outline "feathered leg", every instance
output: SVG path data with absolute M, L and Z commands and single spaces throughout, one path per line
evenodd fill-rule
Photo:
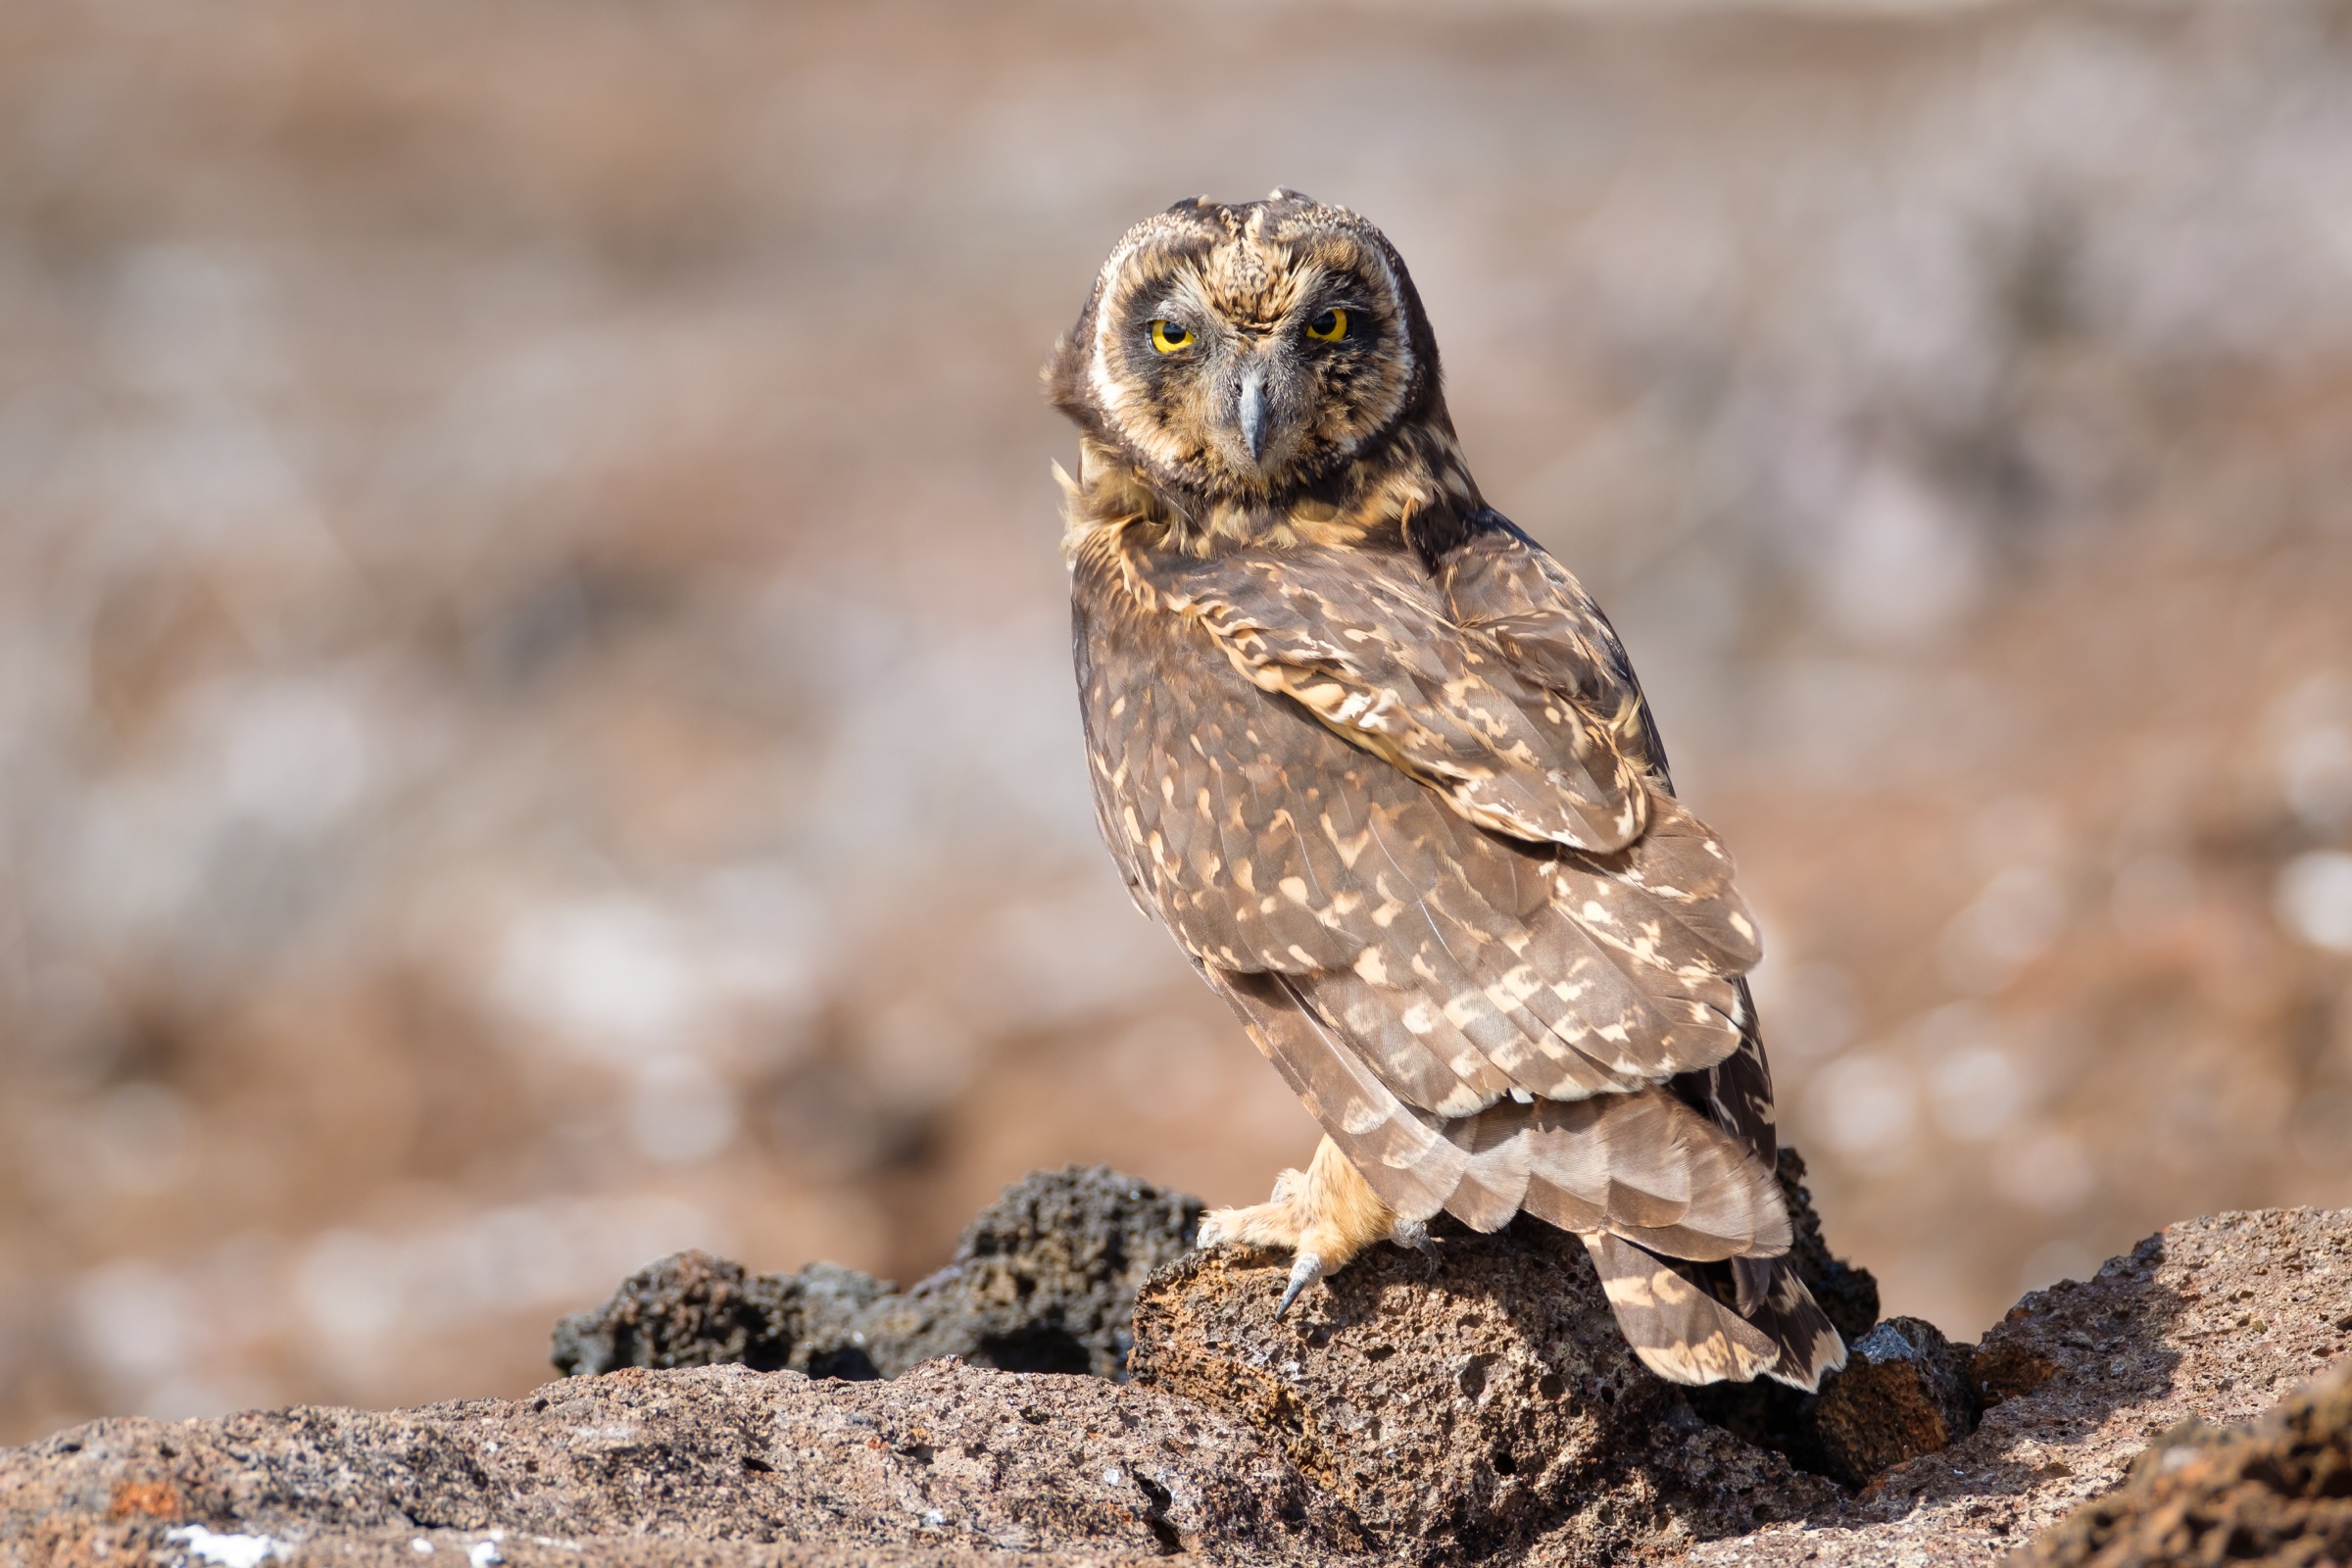
M 1277 1176 L 1270 1201 L 1243 1208 L 1215 1208 L 1202 1216 L 1197 1237 L 1201 1248 L 1229 1243 L 1294 1252 L 1294 1266 L 1276 1314 L 1283 1315 L 1309 1284 L 1344 1267 L 1370 1245 L 1385 1240 L 1411 1247 L 1427 1246 L 1423 1226 L 1397 1218 L 1328 1136 L 1321 1141 L 1307 1170 L 1286 1169 Z

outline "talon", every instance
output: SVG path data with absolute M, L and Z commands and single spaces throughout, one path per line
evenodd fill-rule
M 1426 1222 L 1400 1219 L 1393 1227 L 1390 1239 L 1394 1245 L 1427 1254 L 1434 1252 L 1434 1244 L 1429 1237 Z
M 1304 1289 L 1322 1277 L 1324 1266 L 1320 1257 L 1311 1252 L 1301 1251 L 1297 1254 L 1292 1273 L 1275 1314 L 1278 1320 L 1284 1316 Z

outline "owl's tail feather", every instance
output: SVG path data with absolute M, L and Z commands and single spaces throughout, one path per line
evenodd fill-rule
M 1736 1301 L 1723 1301 L 1687 1276 L 1675 1263 L 1605 1231 L 1579 1233 L 1592 1258 L 1621 1330 L 1644 1365 L 1667 1381 L 1693 1385 L 1766 1377 L 1805 1392 L 1817 1392 L 1823 1377 L 1846 1364 L 1846 1347 L 1785 1256 L 1735 1259 Z

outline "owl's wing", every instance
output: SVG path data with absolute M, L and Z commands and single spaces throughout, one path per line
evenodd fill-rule
M 1234 553 L 1208 561 L 1172 559 L 1138 548 L 1129 535 L 1119 561 L 1131 589 L 1165 612 L 1199 621 L 1233 666 L 1259 689 L 1293 700 L 1352 742 L 1414 777 L 1478 825 L 1523 840 L 1604 854 L 1632 844 L 1647 824 L 1646 764 L 1620 745 L 1582 694 L 1530 679 L 1490 641 L 1465 635 L 1415 558 L 1402 552 L 1305 550 Z
M 1494 645 L 1520 678 L 1566 698 L 1593 716 L 1619 753 L 1672 792 L 1665 753 L 1631 662 L 1606 615 L 1563 566 L 1507 519 L 1488 509 L 1473 528 L 1438 562 L 1435 576 L 1451 621 L 1468 633 Z
M 1659 786 L 1672 793 L 1667 761 L 1652 716 L 1620 639 L 1604 614 L 1571 574 L 1522 531 L 1490 510 L 1475 528 L 1441 560 L 1435 574 L 1456 625 L 1491 641 L 1525 679 L 1567 694 L 1597 716 L 1623 754 L 1638 760 Z M 1742 1028 L 1740 1048 L 1724 1059 L 1676 1082 L 1677 1093 L 1745 1141 L 1768 1169 L 1777 1159 L 1778 1142 L 1771 1077 L 1746 982 L 1740 980 L 1736 1014 Z
M 1212 602 L 1184 564 L 1152 581 L 1111 536 L 1089 542 L 1073 561 L 1081 687 L 1100 821 L 1140 904 L 1158 912 L 1195 958 L 1227 974 L 1283 974 L 1296 1004 L 1351 1047 L 1400 1102 L 1444 1119 L 1473 1115 L 1515 1092 L 1546 1101 L 1627 1093 L 1719 1062 L 1740 1045 L 1738 975 L 1754 961 L 1753 927 L 1733 889 L 1731 860 L 1704 826 L 1639 773 L 1622 786 L 1646 830 L 1609 854 L 1579 853 L 1540 834 L 1511 835 L 1382 742 L 1391 734 L 1441 733 L 1410 670 L 1446 667 L 1450 651 L 1480 682 L 1455 691 L 1529 693 L 1493 651 L 1471 647 L 1437 608 L 1428 578 L 1387 571 L 1378 601 L 1343 592 L 1376 563 L 1284 551 L 1274 571 L 1200 573 L 1215 591 L 1218 618 L 1195 608 Z M 1336 655 L 1315 665 L 1286 663 L 1270 651 L 1309 646 L 1348 655 L 1345 684 L 1391 693 L 1396 728 L 1373 733 L 1343 719 L 1345 696 L 1315 708 L 1292 692 L 1344 683 Z M 1519 768 L 1520 784 L 1575 756 L 1616 755 L 1599 728 L 1555 696 L 1552 733 L 1585 735 L 1548 755 L 1495 749 L 1491 780 Z M 1236 655 L 1230 627 L 1253 627 L 1251 647 Z M 1382 604 L 1412 607 L 1412 618 L 1378 618 Z M 1322 606 L 1311 628 L 1298 625 L 1305 606 Z M 1270 701 L 1264 669 L 1285 672 Z

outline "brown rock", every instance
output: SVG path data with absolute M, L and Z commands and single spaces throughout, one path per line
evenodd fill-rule
M 1543 1542 L 1550 1559 L 1589 1563 L 1668 1552 L 1698 1538 L 1747 1531 L 1762 1519 L 1792 1517 L 1831 1504 L 1837 1489 L 1697 1418 L 1677 1390 L 1645 1372 L 1623 1342 L 1581 1245 L 1550 1228 L 1524 1221 L 1492 1238 L 1457 1233 L 1441 1241 L 1434 1259 L 1380 1248 L 1302 1299 L 1286 1320 L 1274 1316 L 1288 1262 L 1236 1250 L 1197 1256 L 1152 1279 L 1137 1302 L 1133 1372 L 1138 1385 L 1231 1412 L 1245 1420 L 1349 1512 L 1396 1561 L 1472 1562 Z
M 0 1455 L 0 1558 L 12 1562 L 143 1562 L 159 1550 L 187 1555 L 190 1529 L 278 1542 L 292 1560 L 421 1560 L 417 1539 L 468 1557 L 483 1545 L 508 1562 L 608 1560 L 676 1563 L 952 1562 L 978 1551 L 1041 1553 L 1039 1563 L 1135 1561 L 1185 1548 L 1206 1561 L 1334 1561 L 1361 1539 L 1351 1520 L 1241 1422 L 1163 1396 L 1089 1378 L 1007 1374 L 942 1360 L 890 1383 L 851 1383 L 721 1367 L 564 1380 L 522 1401 L 469 1401 L 387 1414 L 309 1408 L 180 1423 L 110 1419 Z
M 1970 1351 L 1952 1346 L 1935 1326 L 1917 1318 L 1899 1317 L 1882 1323 L 1850 1345 L 1848 1366 L 1829 1381 L 1804 1413 L 1803 1423 L 1822 1459 L 1821 1469 L 1851 1486 L 1860 1486 L 1901 1462 L 1939 1450 L 1976 1429 L 1977 1401 L 1969 1381 Z
M 231 1562 L 274 1543 L 289 1561 L 407 1562 L 458 1551 L 475 1568 L 507 1563 L 776 1564 L 1126 1563 L 1180 1551 L 1209 1563 L 1521 1562 L 1554 1568 L 1631 1561 L 1755 1565 L 1985 1564 L 2120 1483 L 2153 1432 L 2250 1416 L 2352 1345 L 2352 1213 L 2296 1210 L 2223 1215 L 2173 1227 L 2085 1281 L 2030 1296 L 1965 1363 L 1979 1390 L 1998 1396 L 1975 1433 L 1846 1493 L 1701 1418 L 1686 1396 L 1641 1372 L 1616 1335 L 1580 1248 L 1541 1226 L 1443 1239 L 1435 1260 L 1381 1249 L 1275 1322 L 1280 1264 L 1240 1254 L 1196 1255 L 1153 1278 L 1137 1310 L 1136 1385 L 927 1362 L 893 1382 L 824 1380 L 736 1367 L 621 1372 L 551 1385 L 531 1400 L 471 1402 L 384 1414 L 309 1408 L 198 1422 L 105 1421 L 0 1456 L 0 1563 Z M 2083 1516 L 2046 1544 L 2052 1564 L 2160 1563 L 2181 1538 L 2295 1562 L 2328 1550 L 2351 1480 L 2340 1381 L 2244 1439 L 2177 1431 L 2103 1512 Z M 1856 1435 L 1944 1421 L 1963 1361 L 1900 1319 L 1886 1328 L 1912 1352 L 1860 1353 L 1850 1391 Z M 646 1355 L 758 1344 L 766 1319 L 741 1308 L 749 1278 L 706 1259 L 631 1322 Z
M 1691 1564 L 1872 1568 L 1897 1561 L 1920 1568 L 1987 1564 L 2120 1483 L 2152 1437 L 2194 1415 L 2209 1421 L 2245 1421 L 2352 1347 L 2352 1328 L 2338 1328 L 2352 1295 L 2352 1210 L 2284 1209 L 2219 1214 L 2171 1226 L 2083 1282 L 2067 1282 L 2029 1296 L 1987 1335 L 1970 1365 L 2026 1374 L 2046 1365 L 2047 1377 L 1985 1409 L 1977 1431 L 1941 1451 L 1886 1471 L 1853 1501 L 1799 1525 L 1767 1525 L 1740 1541 L 1703 1543 L 1688 1554 Z
M 2294 1565 L 2352 1562 L 2352 1362 L 2347 1362 L 2277 1406 L 2249 1428 L 2220 1428 L 2193 1418 L 2162 1436 L 2134 1464 L 2124 1489 L 2081 1509 L 2036 1541 L 2018 1568 L 2171 1568 L 2227 1562 Z

